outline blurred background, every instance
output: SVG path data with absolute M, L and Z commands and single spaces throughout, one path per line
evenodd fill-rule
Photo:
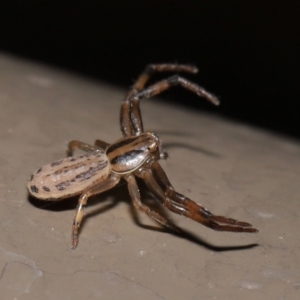
M 196 64 L 201 72 L 195 76 L 186 76 L 221 98 L 222 105 L 217 108 L 190 93 L 178 88 L 164 94 L 165 101 L 171 101 L 183 107 L 188 106 L 194 110 L 207 111 L 280 134 L 300 139 L 299 67 L 300 5 L 298 1 L 229 1 L 175 1 L 160 0 L 144 1 L 83 1 L 59 0 L 43 1 L 32 0 L 24 1 L 17 0 L 1 3 L 0 12 L 0 52 L 16 55 L 127 88 L 148 63 L 165 62 L 174 62 Z

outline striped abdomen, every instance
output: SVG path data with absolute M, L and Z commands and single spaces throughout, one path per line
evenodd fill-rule
M 48 164 L 37 170 L 33 173 L 28 183 L 28 189 L 33 196 L 40 199 L 60 199 L 79 194 L 86 188 L 94 184 L 98 181 L 102 181 L 110 174 L 110 168 L 107 156 L 100 152 L 94 152 L 88 154 L 75 156 L 56 161 L 50 164 Z

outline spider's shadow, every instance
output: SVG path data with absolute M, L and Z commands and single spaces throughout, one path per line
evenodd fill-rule
M 131 215 L 135 224 L 143 229 L 157 231 L 164 233 L 169 233 L 212 251 L 220 252 L 242 250 L 249 249 L 258 246 L 258 244 L 239 245 L 227 246 L 217 246 L 212 244 L 187 230 L 180 228 L 182 233 L 177 233 L 172 231 L 167 228 L 163 227 L 147 225 L 141 223 L 137 212 L 131 203 L 131 200 L 129 196 L 125 182 L 122 181 L 117 187 L 107 192 L 101 194 L 101 196 L 94 196 L 89 199 L 88 204 L 89 207 L 99 205 L 99 198 L 105 199 L 108 195 L 112 200 L 107 204 L 95 209 L 84 216 L 81 226 L 81 231 L 82 231 L 87 220 L 90 218 L 103 213 L 117 206 L 121 201 L 126 202 L 129 206 Z M 44 201 L 38 200 L 30 196 L 28 198 L 30 203 L 38 208 L 53 211 L 75 210 L 78 200 L 78 196 L 66 199 L 62 201 L 47 201 L 46 205 Z M 145 185 L 139 179 L 138 181 L 140 189 L 142 202 L 151 208 L 150 209 L 155 211 L 170 221 L 170 223 L 175 225 L 171 220 L 166 210 L 156 201 L 154 199 L 152 195 L 147 189 Z

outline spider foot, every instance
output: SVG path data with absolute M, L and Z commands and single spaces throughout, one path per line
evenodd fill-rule
M 204 225 L 218 231 L 240 232 L 243 232 L 254 233 L 259 231 L 255 228 L 252 228 L 252 225 L 246 222 L 242 222 L 231 218 L 227 218 L 223 216 L 218 216 L 212 215 L 205 221 Z
M 222 216 L 218 216 L 212 215 L 211 219 L 215 221 L 220 223 L 234 225 L 244 227 L 252 227 L 252 225 L 246 222 L 239 221 L 231 218 L 229 218 Z
M 74 223 L 72 227 L 72 245 L 71 249 L 75 250 L 77 247 L 78 243 L 79 229 L 79 225 Z

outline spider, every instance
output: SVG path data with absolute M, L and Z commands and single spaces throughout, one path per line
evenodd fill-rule
M 171 76 L 152 85 L 145 87 L 152 74 L 156 72 L 180 72 L 197 73 L 197 68 L 189 65 L 169 64 L 150 64 L 144 70 L 126 95 L 121 106 L 120 121 L 123 137 L 112 144 L 107 143 L 101 140 L 96 140 L 93 146 L 80 141 L 71 141 L 68 146 L 69 157 L 53 162 L 40 168 L 33 173 L 28 183 L 28 188 L 31 195 L 42 200 L 49 200 L 58 201 L 71 196 L 80 195 L 72 227 L 72 249 L 76 248 L 78 244 L 79 229 L 83 218 L 83 209 L 91 195 L 99 194 L 116 186 L 122 178 L 127 182 L 129 193 L 135 208 L 161 224 L 180 233 L 180 229 L 165 218 L 142 203 L 137 183 L 136 178 L 142 179 L 158 201 L 172 212 L 184 216 L 200 223 L 214 230 L 236 232 L 247 232 L 252 233 L 257 231 L 251 224 L 222 216 L 216 216 L 202 206 L 176 191 L 173 187 L 158 161 L 168 157 L 167 152 L 162 150 L 161 141 L 157 135 L 152 132 L 144 132 L 140 109 L 140 99 L 149 98 L 159 94 L 173 86 L 180 85 L 184 88 L 191 91 L 218 106 L 219 102 L 216 97 L 198 85 L 178 75 Z M 83 155 L 72 156 L 74 149 L 81 149 L 87 153 Z

